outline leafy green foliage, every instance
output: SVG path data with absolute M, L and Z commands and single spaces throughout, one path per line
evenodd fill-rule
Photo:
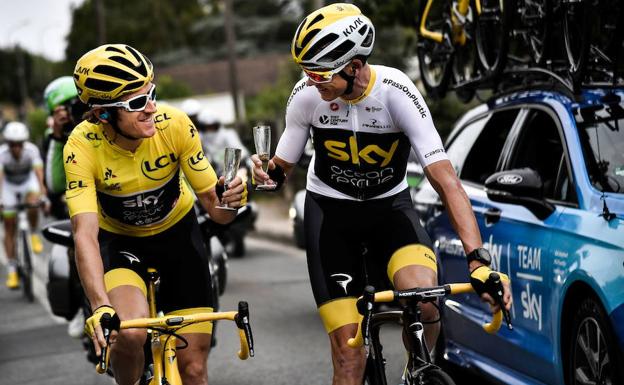
M 27 114 L 26 119 L 26 123 L 30 130 L 30 140 L 35 143 L 42 143 L 43 137 L 47 126 L 46 121 L 48 115 L 46 109 L 42 108 L 37 108 Z
M 158 99 L 174 99 L 188 97 L 193 94 L 191 88 L 185 83 L 178 81 L 174 80 L 171 76 L 167 75 L 158 76 L 155 80 L 157 87 L 157 95 Z

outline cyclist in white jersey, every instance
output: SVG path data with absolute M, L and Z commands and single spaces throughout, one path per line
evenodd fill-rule
M 16 268 L 15 245 L 16 217 L 15 207 L 18 202 L 17 197 L 21 195 L 22 201 L 35 203 L 39 200 L 41 192 L 45 194 L 45 188 L 43 184 L 43 163 L 38 148 L 32 143 L 27 141 L 29 137 L 29 130 L 22 122 L 8 122 L 3 131 L 3 136 L 5 143 L 0 146 L 0 193 L 5 232 L 4 244 L 8 260 L 8 274 L 6 286 L 12 289 L 19 288 L 19 279 Z M 38 213 L 37 209 L 29 209 L 28 218 L 33 231 L 31 240 L 34 253 L 39 253 L 44 249 L 41 241 L 34 231 L 37 229 Z
M 433 286 L 437 284 L 437 262 L 429 237 L 421 226 L 409 194 L 406 178 L 406 168 L 410 150 L 414 150 L 430 182 L 442 198 L 467 255 L 468 269 L 474 287 L 494 309 L 498 309 L 491 297 L 484 293 L 483 285 L 489 276 L 489 255 L 482 245 L 480 233 L 468 198 L 447 157 L 425 101 L 410 79 L 398 69 L 366 64 L 372 51 L 375 33 L 371 22 L 355 5 L 338 3 L 324 7 L 307 16 L 298 27 L 291 46 L 292 56 L 308 77 L 297 83 L 287 103 L 285 130 L 279 141 L 275 156 L 269 163 L 269 173 L 263 173 L 258 155 L 253 155 L 255 181 L 275 184 L 279 189 L 303 152 L 308 138 L 312 136 L 315 151 L 308 170 L 304 223 L 309 274 L 315 299 L 330 341 L 334 369 L 333 384 L 362 384 L 365 352 L 348 346 L 346 341 L 354 335 L 360 318 L 354 303 L 365 285 L 364 266 L 369 275 L 385 275 L 396 289 Z M 421 306 L 427 345 L 433 349 L 439 330 L 439 315 L 435 306 L 430 303 Z M 504 283 L 504 305 L 508 309 L 512 306 L 508 278 L 501 273 Z M 363 254 L 371 257 L 365 266 Z

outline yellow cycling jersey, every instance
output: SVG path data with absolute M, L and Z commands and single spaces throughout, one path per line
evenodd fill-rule
M 125 150 L 116 145 L 106 135 L 101 124 L 84 121 L 73 130 L 64 148 L 66 183 L 66 196 L 70 216 L 87 212 L 98 212 L 99 224 L 102 229 L 115 233 L 133 236 L 148 236 L 162 232 L 177 223 L 193 207 L 194 197 L 183 177 L 187 179 L 194 191 L 198 193 L 207 191 L 215 186 L 218 178 L 204 155 L 198 133 L 189 118 L 178 109 L 165 105 L 159 105 L 154 119 L 157 130 L 154 136 L 143 140 L 135 152 Z

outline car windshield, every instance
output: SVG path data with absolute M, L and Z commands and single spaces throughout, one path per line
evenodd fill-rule
M 578 109 L 575 114 L 579 130 L 586 165 L 592 185 L 601 191 L 607 192 L 624 193 L 624 104 L 619 102 L 601 105 L 595 105 Z

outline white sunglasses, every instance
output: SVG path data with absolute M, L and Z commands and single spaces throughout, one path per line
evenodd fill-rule
M 125 101 L 120 101 L 112 103 L 106 104 L 95 104 L 91 106 L 95 108 L 110 107 L 117 107 L 124 108 L 126 111 L 131 112 L 142 111 L 146 108 L 149 101 L 156 101 L 156 95 L 155 84 L 153 84 L 147 94 L 143 94 L 135 96 Z

